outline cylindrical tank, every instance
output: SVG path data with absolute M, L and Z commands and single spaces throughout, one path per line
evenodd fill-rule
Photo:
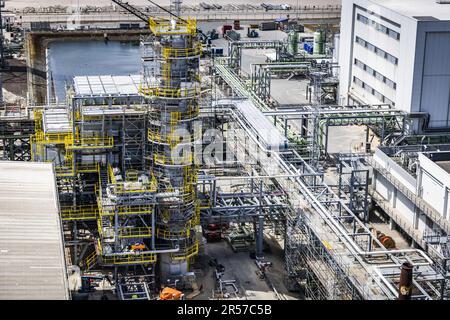
M 288 34 L 288 53 L 292 55 L 296 55 L 298 52 L 298 32 L 294 30 Z
M 315 33 L 314 34 L 314 44 L 313 53 L 315 54 L 319 54 L 321 55 L 325 53 L 325 35 L 323 31 L 324 30 L 317 29 Z

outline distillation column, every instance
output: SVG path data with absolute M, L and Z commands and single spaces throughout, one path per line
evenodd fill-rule
M 199 223 L 199 211 L 197 206 L 195 186 L 197 179 L 197 171 L 194 161 L 193 149 L 197 140 L 194 134 L 194 124 L 199 112 L 200 79 L 199 70 L 201 47 L 196 35 L 196 24 L 195 20 L 159 21 L 150 20 L 150 27 L 154 37 L 144 45 L 142 92 L 147 99 L 149 107 L 147 159 L 150 169 L 158 179 L 158 196 L 156 231 L 158 246 L 173 249 L 180 248 L 176 253 L 161 254 L 159 259 L 162 276 L 185 274 L 189 269 L 189 262 L 198 252 L 198 242 L 195 230 Z

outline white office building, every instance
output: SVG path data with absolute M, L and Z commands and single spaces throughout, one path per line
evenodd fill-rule
M 414 129 L 450 127 L 450 4 L 432 0 L 343 0 L 339 54 L 340 74 L 340 104 L 373 104 L 388 103 L 417 117 Z

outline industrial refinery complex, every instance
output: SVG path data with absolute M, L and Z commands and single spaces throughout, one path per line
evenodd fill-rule
M 426 0 L 390 0 L 234 1 L 163 0 L 42 1 L 40 5 L 12 0 L 0 2 L 0 299 L 40 300 L 449 300 L 450 292 L 450 1 Z

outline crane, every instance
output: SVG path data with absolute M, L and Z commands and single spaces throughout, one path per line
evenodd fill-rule
M 124 9 L 130 13 L 134 15 L 145 22 L 148 23 L 149 19 L 151 16 L 144 12 L 131 5 L 127 2 L 125 2 L 121 0 L 112 0 L 112 2 L 113 2 Z
M 153 17 L 153 16 L 149 14 L 122 0 L 112 0 L 112 3 L 113 2 L 127 11 L 140 19 L 148 24 L 149 18 Z M 148 0 L 149 2 L 157 7 L 162 10 L 168 13 L 172 16 L 175 17 L 181 21 L 186 22 L 186 20 L 182 19 L 179 15 L 174 13 L 169 10 L 168 10 L 154 2 L 155 1 Z M 167 20 L 169 19 L 162 18 L 160 19 Z
M 113 2 L 121 7 L 130 13 L 134 15 L 145 22 L 148 23 L 149 19 L 153 16 L 131 5 L 127 2 L 125 2 L 121 0 L 112 0 Z M 185 23 L 188 22 L 184 19 L 179 16 L 181 0 L 176 0 L 176 4 L 177 14 L 176 14 L 169 10 L 159 5 L 153 1 L 152 0 L 148 0 L 149 2 L 165 12 L 170 14 L 172 16 Z M 197 28 L 197 32 L 202 35 L 202 36 L 205 40 L 207 37 L 201 30 Z M 167 20 L 169 20 L 165 18 L 161 18 L 159 19 Z

